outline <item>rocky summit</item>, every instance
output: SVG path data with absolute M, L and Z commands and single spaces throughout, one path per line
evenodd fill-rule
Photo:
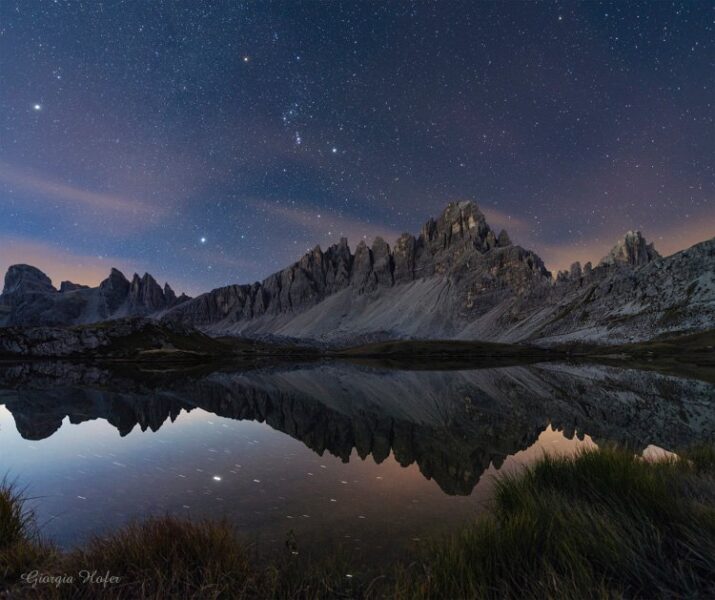
M 517 342 L 554 343 L 577 340 L 620 342 L 647 339 L 662 333 L 686 332 L 712 327 L 715 322 L 715 239 L 663 259 L 639 232 L 628 232 L 597 266 L 576 264 L 553 278 L 538 255 L 513 243 L 505 230 L 496 235 L 475 203 L 450 203 L 438 218 L 426 221 L 418 236 L 403 233 L 392 248 L 379 237 L 369 246 L 361 241 L 352 254 L 345 239 L 323 252 L 318 246 L 299 261 L 259 283 L 221 287 L 167 311 L 164 320 L 195 326 L 212 333 L 258 337 L 267 335 L 344 344 L 395 338 L 451 338 Z
M 602 259 L 601 264 L 612 265 L 623 265 L 633 267 L 637 267 L 642 266 L 660 257 L 660 255 L 655 249 L 652 243 L 648 244 L 640 231 L 628 231 L 622 240 L 619 240 L 609 253 Z
M 67 281 L 61 283 L 59 290 L 54 287 L 49 277 L 35 267 L 20 264 L 11 266 L 6 274 L 3 292 L 0 296 L 0 326 L 60 326 L 84 324 L 132 316 L 159 316 L 162 312 L 187 300 L 186 296 L 177 297 L 167 283 L 163 290 L 150 274 L 145 274 L 142 278 L 135 274 L 131 282 L 118 269 L 112 269 L 109 276 L 94 288 Z
M 149 274 L 130 280 L 116 269 L 95 289 L 64 282 L 58 292 L 44 273 L 24 264 L 9 268 L 0 302 L 0 325 L 57 325 L 86 323 L 129 316 L 144 316 L 171 324 L 197 328 L 211 335 L 236 335 L 254 338 L 280 338 L 344 345 L 388 339 L 462 339 L 549 344 L 578 341 L 617 343 L 649 339 L 659 335 L 700 331 L 715 326 L 715 237 L 668 257 L 662 257 L 640 232 L 629 231 L 597 265 L 577 263 L 553 277 L 537 254 L 513 243 L 506 231 L 494 232 L 474 202 L 450 203 L 439 217 L 429 219 L 416 236 L 405 232 L 392 246 L 378 236 L 369 247 L 363 240 L 351 251 L 346 238 L 324 250 L 317 246 L 295 263 L 257 283 L 221 287 L 192 299 L 176 296 L 167 283 L 162 289 Z
M 466 325 L 515 295 L 551 287 L 551 276 L 538 256 L 512 243 L 505 231 L 497 234 L 490 228 L 481 212 L 472 202 L 449 204 L 439 218 L 427 220 L 418 236 L 402 234 L 393 248 L 379 236 L 370 246 L 361 241 L 352 254 L 345 239 L 323 251 L 318 247 L 305 254 L 300 261 L 258 283 L 220 288 L 168 311 L 164 319 L 193 325 L 215 333 L 255 336 L 268 335 L 342 342 L 393 337 L 457 337 Z

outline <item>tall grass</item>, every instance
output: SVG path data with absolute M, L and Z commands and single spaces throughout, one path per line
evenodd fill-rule
M 122 577 L 120 583 L 113 587 L 115 592 L 123 592 L 127 597 L 168 598 L 216 598 L 233 590 L 240 598 L 254 585 L 255 576 L 244 547 L 238 542 L 229 525 L 220 521 L 191 522 L 164 517 L 131 524 L 107 538 L 94 538 L 85 547 L 64 557 L 66 568 L 90 569 L 102 574 L 108 573 Z M 92 598 L 98 591 L 86 585 L 82 597 Z
M 62 555 L 32 537 L 31 517 L 23 510 L 22 498 L 8 486 L 0 487 L 0 572 L 14 597 L 83 598 L 171 598 L 525 598 L 680 598 L 715 597 L 715 447 L 705 447 L 683 452 L 680 459 L 647 461 L 624 449 L 604 448 L 568 458 L 545 456 L 533 466 L 516 475 L 500 478 L 496 486 L 492 511 L 450 538 L 434 541 L 423 556 L 406 558 L 402 564 L 386 566 L 382 577 L 364 579 L 345 577 L 349 571 L 339 558 L 313 564 L 287 555 L 268 564 L 259 564 L 225 522 L 192 522 L 165 517 L 132 524 L 106 538 L 95 538 L 82 548 Z M 121 582 L 100 590 L 91 586 L 50 586 L 30 590 L 18 581 L 20 566 L 61 574 L 87 569 L 121 576 Z
M 5 547 L 27 538 L 30 532 L 32 517 L 31 513 L 25 508 L 25 503 L 21 493 L 15 485 L 4 479 L 0 483 L 0 548 Z
M 23 494 L 13 483 L 3 478 L 0 482 L 0 598 L 3 589 L 9 587 L 20 578 L 21 574 L 32 569 L 37 565 L 45 563 L 54 550 L 40 539 L 35 524 L 34 515 L 27 507 L 26 499 Z
M 624 450 L 607 448 L 583 452 L 575 457 L 545 457 L 521 474 L 502 478 L 496 486 L 493 513 L 471 525 L 453 538 L 433 545 L 417 578 L 403 575 L 396 589 L 403 598 L 623 598 L 715 597 L 715 493 L 712 449 L 683 453 L 681 459 L 648 462 Z

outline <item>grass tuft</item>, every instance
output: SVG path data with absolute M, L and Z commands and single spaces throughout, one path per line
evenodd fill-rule
M 128 525 L 110 536 L 93 538 L 85 547 L 66 556 L 64 561 L 66 570 L 89 569 L 103 574 L 107 572 L 121 576 L 121 582 L 114 589 L 132 597 L 218 598 L 231 591 L 241 598 L 254 584 L 255 574 L 243 545 L 239 543 L 230 525 L 222 521 L 207 521 L 195 522 L 164 517 Z M 97 590 L 87 589 L 88 597 Z
M 32 515 L 26 508 L 24 499 L 22 494 L 13 483 L 11 483 L 4 479 L 0 483 L 0 549 L 6 548 L 21 540 L 28 538 L 33 520 Z
M 53 551 L 52 547 L 40 540 L 35 523 L 34 514 L 27 507 L 26 498 L 21 490 L 13 483 L 4 478 L 0 483 L 0 592 L 12 582 L 16 582 L 22 574 L 44 564 Z

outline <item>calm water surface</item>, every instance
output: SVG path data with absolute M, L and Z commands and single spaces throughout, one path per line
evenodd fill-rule
M 437 533 L 455 531 L 484 508 L 496 473 L 516 470 L 547 451 L 565 453 L 610 441 L 628 445 L 638 452 L 675 448 L 715 438 L 715 387 L 705 382 L 631 370 L 592 366 L 550 365 L 459 371 L 401 371 L 340 364 L 280 367 L 193 373 L 131 372 L 119 373 L 88 365 L 39 364 L 0 367 L 0 471 L 26 488 L 45 533 L 63 546 L 72 546 L 95 534 L 111 531 L 131 519 L 161 514 L 228 518 L 259 551 L 281 551 L 288 536 L 297 540 L 299 549 L 316 554 L 343 549 L 366 561 L 393 556 Z

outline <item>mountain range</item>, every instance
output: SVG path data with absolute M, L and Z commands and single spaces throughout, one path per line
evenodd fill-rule
M 253 338 L 293 339 L 340 345 L 388 339 L 462 339 L 549 344 L 578 341 L 618 343 L 651 339 L 660 335 L 700 331 L 715 327 L 715 237 L 665 258 L 638 231 L 629 231 L 597 265 L 577 263 L 553 277 L 537 254 L 513 243 L 506 231 L 494 232 L 474 202 L 450 203 L 438 218 L 428 219 L 417 236 L 403 233 L 392 248 L 379 236 L 370 247 L 362 240 L 352 253 L 345 238 L 324 251 L 318 246 L 295 263 L 257 283 L 220 287 L 195 298 L 177 297 L 167 283 L 162 289 L 149 273 L 129 280 L 116 269 L 95 289 L 64 281 L 57 290 L 45 274 L 29 265 L 15 265 L 9 268 L 0 300 L 0 326 L 78 325 L 131 316 L 145 316 L 169 325 L 196 328 L 210 335 L 232 335 Z

